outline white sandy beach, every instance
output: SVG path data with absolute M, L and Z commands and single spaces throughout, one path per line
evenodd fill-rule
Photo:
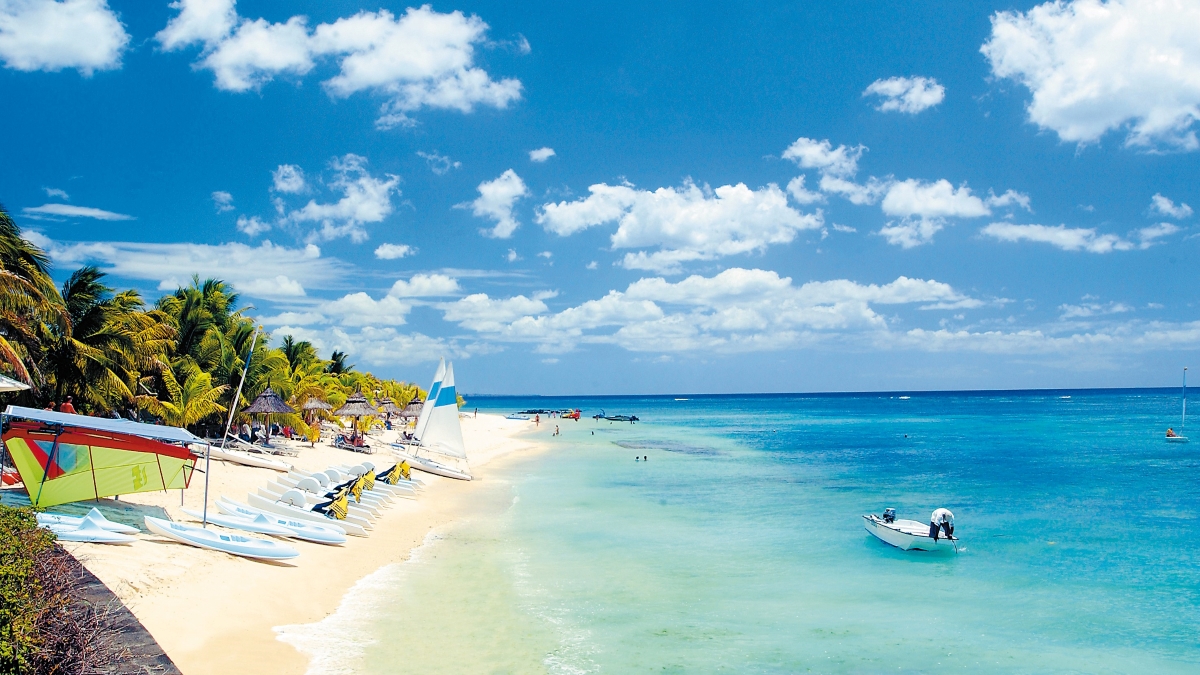
M 66 545 L 124 601 L 185 675 L 213 673 L 305 673 L 308 658 L 275 637 L 274 626 L 318 621 L 336 610 L 343 595 L 360 579 L 387 564 L 404 561 L 433 528 L 445 526 L 461 516 L 496 507 L 496 502 L 476 498 L 499 460 L 522 456 L 544 448 L 531 435 L 532 424 L 481 414 L 476 418 L 463 417 L 462 428 L 475 481 L 465 482 L 414 472 L 427 485 L 416 500 L 401 499 L 384 511 L 367 538 L 351 537 L 344 547 L 295 542 L 302 555 L 288 564 L 264 563 L 182 545 L 145 533 L 132 546 Z M 279 474 L 273 471 L 213 461 L 209 501 L 223 494 L 238 501 Z M 384 449 L 369 457 L 319 444 L 287 460 L 300 469 L 314 470 L 371 459 L 378 465 L 390 467 L 392 455 Z M 186 522 L 193 520 L 180 510 L 180 492 L 126 495 L 120 502 L 163 508 L 174 519 Z M 183 499 L 187 508 L 200 509 L 203 498 L 203 475 L 197 473 Z

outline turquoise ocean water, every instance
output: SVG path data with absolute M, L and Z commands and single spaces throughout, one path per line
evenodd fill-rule
M 495 515 L 475 518 L 433 535 L 408 563 L 382 569 L 350 593 L 339 612 L 319 624 L 285 628 L 285 638 L 315 656 L 312 672 L 383 673 L 605 673 L 981 672 L 1200 673 L 1200 435 L 1189 445 L 1166 444 L 1161 435 L 1179 419 L 1177 390 L 938 394 L 900 394 L 606 398 L 476 398 L 468 403 L 482 412 L 510 412 L 527 407 L 584 409 L 584 421 L 551 421 L 563 430 L 550 453 L 508 464 L 492 482 Z M 902 517 L 925 521 L 939 505 L 952 509 L 962 544 L 958 555 L 901 552 L 877 541 L 862 529 L 861 515 L 894 506 Z M 590 420 L 599 410 L 640 416 L 637 425 Z

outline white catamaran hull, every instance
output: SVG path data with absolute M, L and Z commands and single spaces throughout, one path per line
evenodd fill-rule
M 407 461 L 412 469 L 435 475 L 461 480 L 469 481 L 473 479 L 472 475 L 468 473 L 423 457 L 417 457 L 393 447 L 393 453 L 399 458 Z
M 866 530 L 884 542 L 903 550 L 946 551 L 954 551 L 957 538 L 949 539 L 941 536 L 935 541 L 929 534 L 929 525 L 909 520 L 896 520 L 892 523 L 886 523 L 876 515 L 863 515 L 864 525 Z
M 212 530 L 189 526 L 161 519 L 145 516 L 145 522 L 148 529 L 157 534 L 188 545 L 220 551 L 245 557 L 274 560 L 284 560 L 297 557 L 299 553 L 296 549 L 278 542 L 231 534 L 226 534 Z

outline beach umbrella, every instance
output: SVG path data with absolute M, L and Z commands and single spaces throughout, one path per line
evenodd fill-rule
M 361 390 L 361 388 L 357 388 L 354 394 L 347 398 L 345 405 L 335 411 L 334 415 L 341 416 L 349 416 L 354 418 L 354 431 L 357 432 L 357 421 L 359 417 L 376 415 L 381 414 L 379 410 L 367 404 L 366 399 Z
M 332 405 L 326 402 L 316 398 L 311 398 L 302 405 L 302 409 L 306 411 L 323 410 L 332 410 Z M 311 422 L 311 416 L 307 416 L 309 422 Z
M 379 407 L 382 412 L 392 414 L 399 414 L 404 410 L 396 405 L 390 397 L 386 397 L 381 399 Z
M 295 410 L 284 402 L 281 397 L 268 387 L 246 408 L 242 412 L 254 414 L 266 414 L 265 422 L 267 430 L 267 440 L 269 443 L 270 433 L 269 418 L 271 414 L 283 414 L 294 413 Z
M 8 392 L 26 390 L 31 389 L 30 385 L 21 382 L 4 376 L 0 374 L 0 392 Z
M 399 414 L 401 417 L 414 419 L 419 417 L 424 403 L 418 396 L 408 403 L 408 404 Z

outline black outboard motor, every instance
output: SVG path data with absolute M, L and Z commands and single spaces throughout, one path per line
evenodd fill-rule
M 886 508 L 883 513 L 882 518 L 883 522 L 888 523 L 894 523 L 896 515 L 896 510 L 893 508 Z

